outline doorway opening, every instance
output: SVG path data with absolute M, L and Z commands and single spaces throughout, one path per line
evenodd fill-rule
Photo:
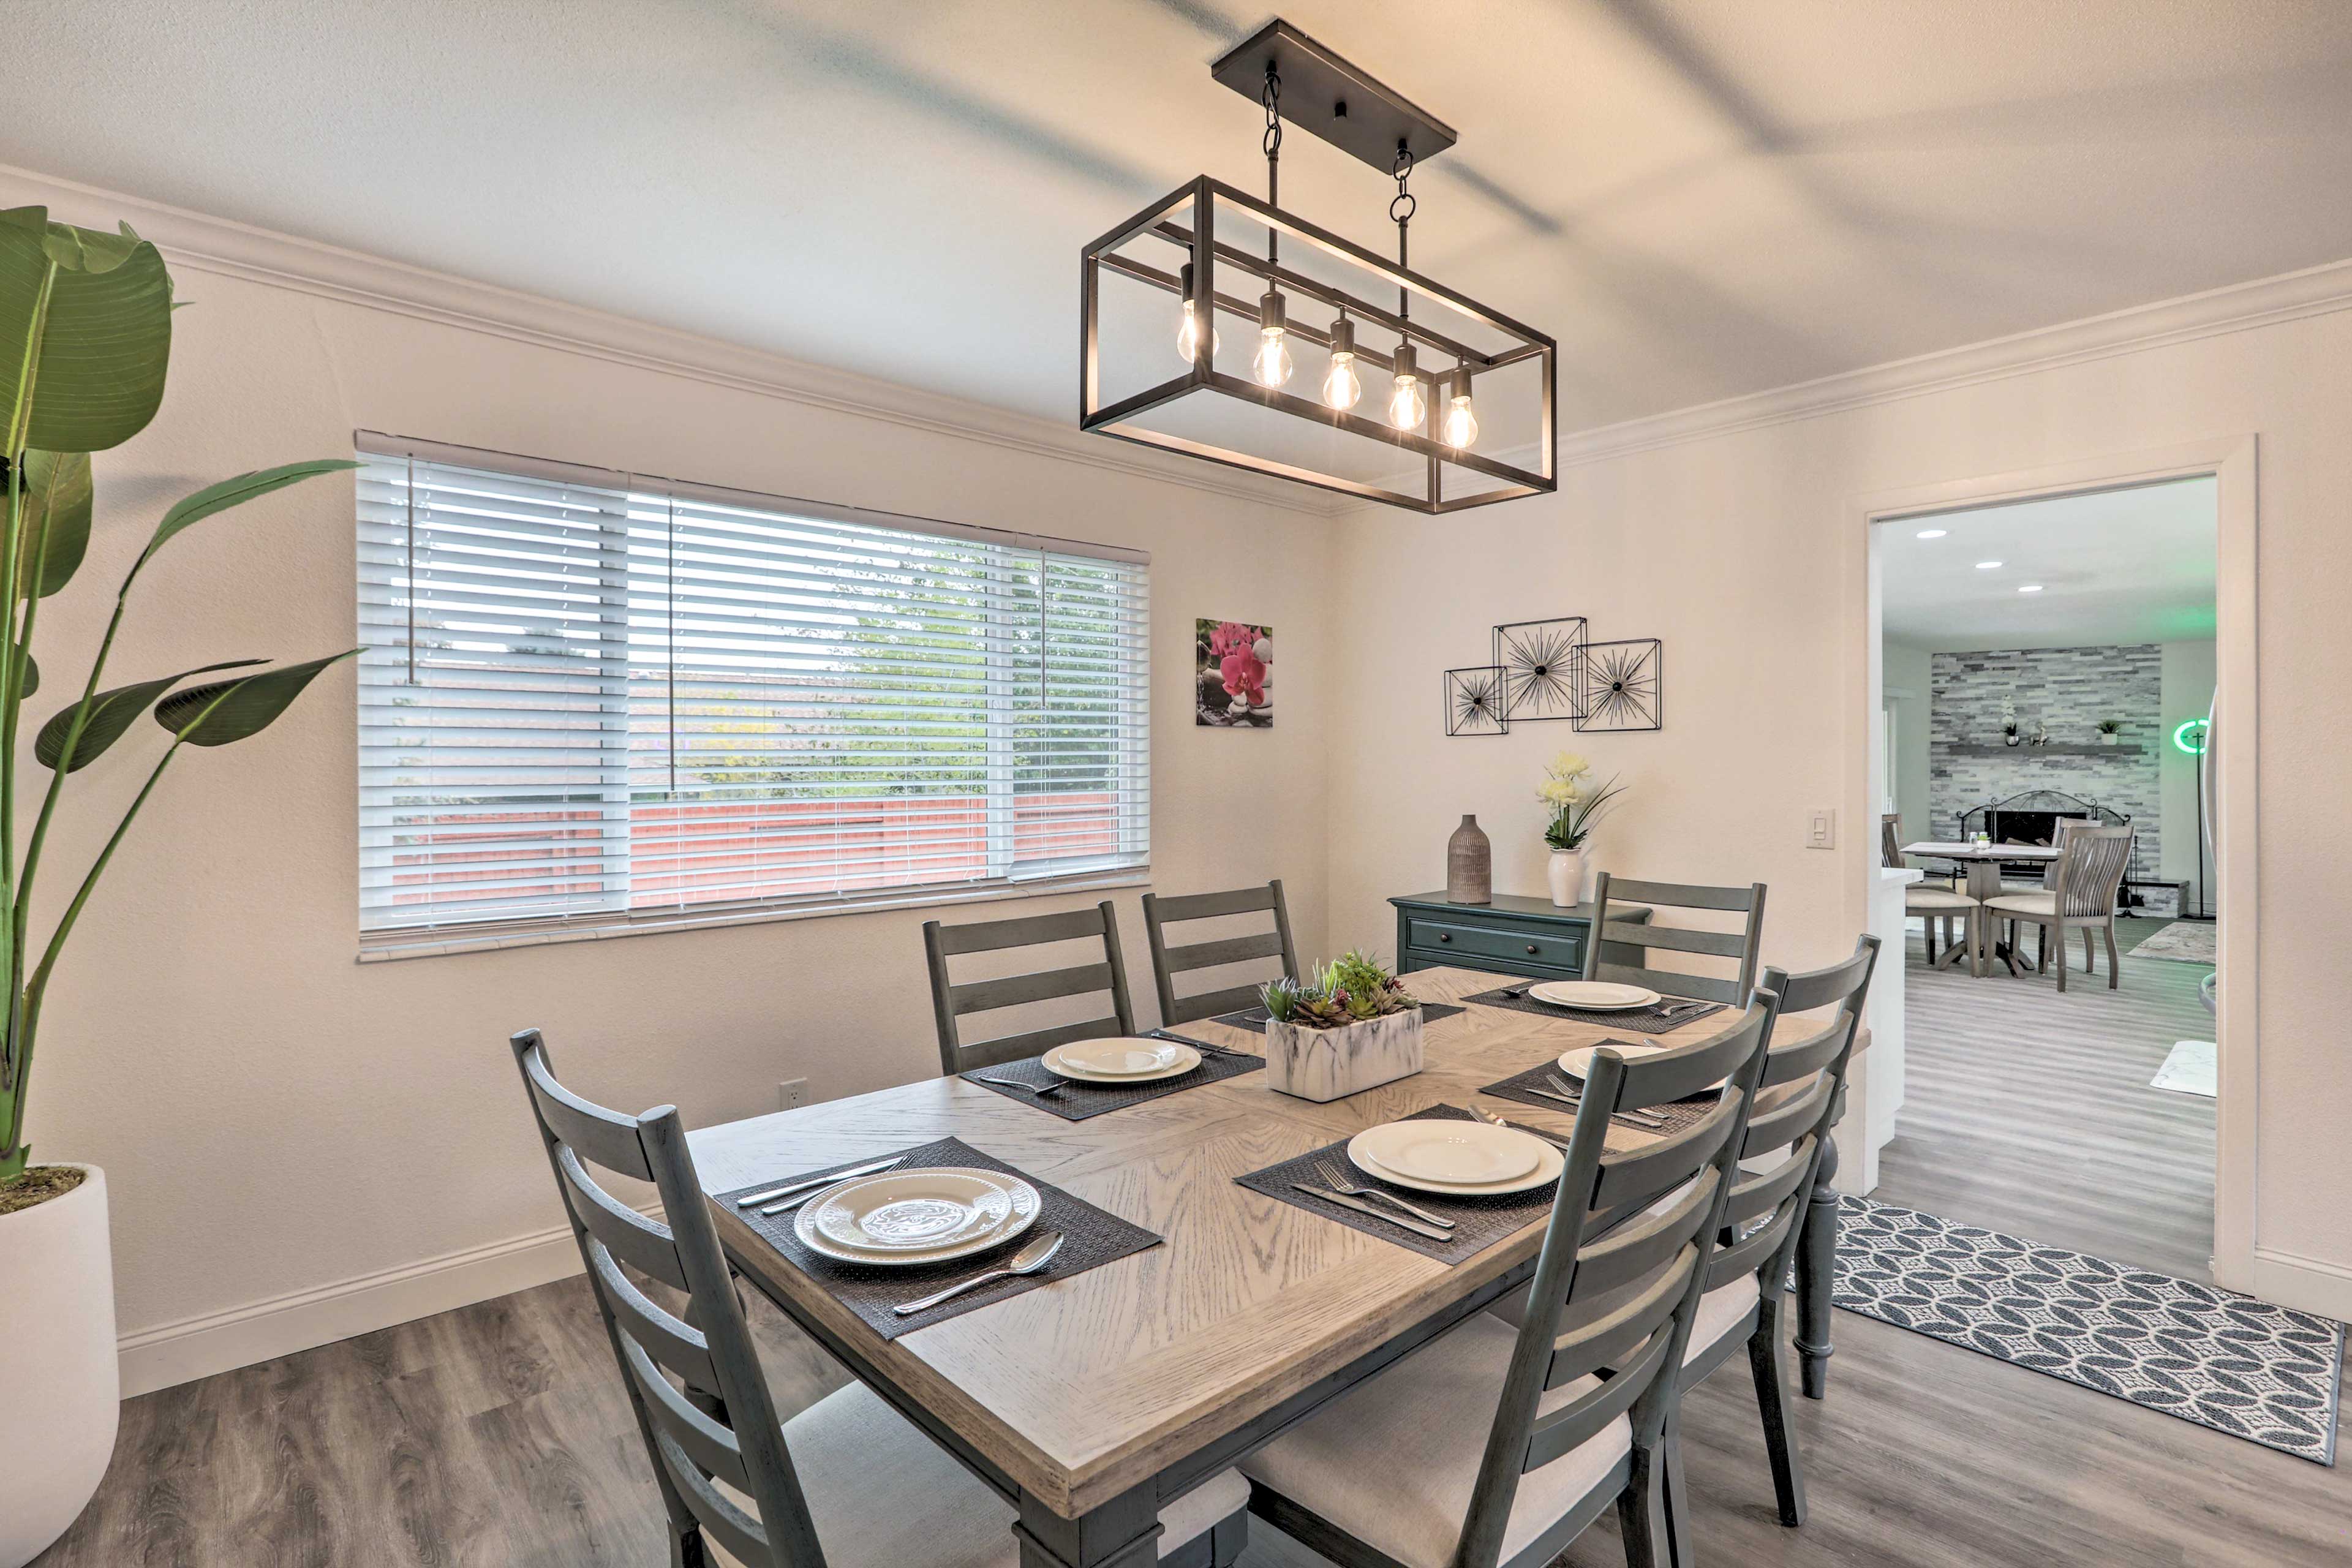
M 2251 734 L 2212 723 L 2232 634 L 2252 639 L 2230 616 L 2223 477 L 2217 463 L 2063 483 L 1941 487 L 1925 504 L 1870 509 L 1872 739 L 1867 764 L 1882 865 L 1911 869 L 1899 969 L 1890 944 L 1879 973 L 1902 985 L 1902 1043 L 1894 1063 L 1892 1137 L 1876 1154 L 1878 1200 L 2191 1280 L 2251 1288 L 2227 1277 L 2224 1125 L 2221 929 L 2231 923 L 2222 867 L 2253 856 L 2221 832 L 2217 770 L 2224 742 L 2251 744 Z

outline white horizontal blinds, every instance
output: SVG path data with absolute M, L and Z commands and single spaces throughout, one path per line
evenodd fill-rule
M 362 711 L 363 924 L 375 928 L 589 915 L 611 919 L 997 882 L 1147 863 L 1148 857 L 1147 567 L 1030 540 L 643 479 L 559 484 L 552 468 L 516 458 L 514 476 L 457 464 L 415 459 L 416 522 L 407 517 L 408 457 L 370 458 L 362 480 L 362 595 L 367 632 Z
M 612 908 L 627 885 L 630 800 L 625 721 L 628 685 L 626 494 L 617 488 L 365 453 L 357 481 L 362 653 L 359 705 L 362 929 L 573 914 Z
M 1148 581 L 1139 565 L 1043 551 L 1043 607 L 1036 632 L 1041 657 L 1036 708 L 1017 716 L 1014 748 L 1014 877 L 1051 875 L 1094 866 L 1139 863 L 1148 847 L 1149 790 L 1148 676 Z

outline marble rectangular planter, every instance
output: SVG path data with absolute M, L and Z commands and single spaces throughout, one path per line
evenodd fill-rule
M 1315 1102 L 1325 1102 L 1418 1073 L 1424 1068 L 1422 1010 L 1418 1007 L 1334 1028 L 1311 1028 L 1272 1020 L 1265 1027 L 1267 1086 L 1275 1090 Z

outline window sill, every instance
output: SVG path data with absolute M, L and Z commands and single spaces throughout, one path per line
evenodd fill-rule
M 1084 891 L 1150 885 L 1149 866 L 961 890 L 924 889 L 811 905 L 759 907 L 657 917 L 478 931 L 423 929 L 379 932 L 363 937 L 355 962 L 370 963 L 589 941 L 599 941 L 859 914 L 1038 898 Z

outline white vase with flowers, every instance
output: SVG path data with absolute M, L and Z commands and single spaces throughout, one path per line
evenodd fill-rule
M 1570 908 L 1586 900 L 1591 884 L 1590 839 L 1591 832 L 1622 790 L 1615 776 L 1604 784 L 1593 782 L 1590 761 L 1577 754 L 1562 752 L 1547 765 L 1545 779 L 1537 791 L 1538 798 L 1550 812 L 1544 837 L 1550 850 L 1548 878 L 1550 899 L 1556 907 Z

